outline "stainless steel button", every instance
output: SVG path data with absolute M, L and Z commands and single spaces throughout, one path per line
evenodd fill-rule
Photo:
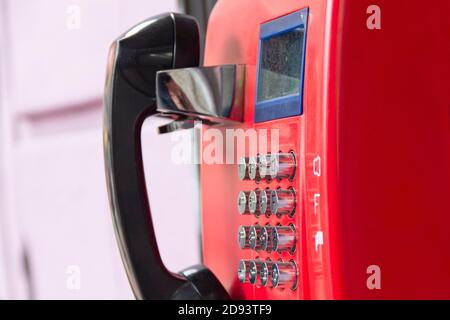
M 259 200 L 259 210 L 260 214 L 270 215 L 269 214 L 268 206 L 269 202 L 270 190 L 262 190 L 260 191 Z
M 250 248 L 254 250 L 260 250 L 260 240 L 261 226 L 255 225 L 257 226 L 251 226 L 249 230 L 249 240 Z
M 294 153 L 278 153 L 272 155 L 270 162 L 269 172 L 271 179 L 284 179 L 286 178 L 291 180 L 294 178 L 296 169 L 296 159 Z
M 240 157 L 238 161 L 238 175 L 240 180 L 250 180 L 248 166 L 248 158 L 244 157 Z
M 237 206 L 238 204 L 238 210 L 241 215 L 251 214 L 250 213 L 248 206 L 248 202 L 247 200 L 249 196 L 249 192 L 247 191 L 240 191 L 238 195 Z
M 262 262 L 261 260 L 251 260 L 249 266 L 249 281 L 250 283 L 259 287 L 263 285 L 261 281 L 260 273 Z
M 259 215 L 260 211 L 259 210 L 259 195 L 260 195 L 259 191 L 252 191 L 249 193 L 248 202 L 249 212 L 252 214 Z
M 270 170 L 270 169 L 272 165 L 273 157 L 271 154 L 266 154 L 268 155 L 261 155 L 258 157 L 258 161 L 259 175 L 261 179 L 271 179 Z
M 296 264 L 292 261 L 288 262 L 276 262 L 272 264 L 271 269 L 271 282 L 273 287 L 284 288 L 296 289 L 298 285 L 298 273 Z
M 258 181 L 260 180 L 258 166 L 258 162 L 257 157 L 256 157 L 253 156 L 248 158 L 248 172 L 250 180 L 254 180 Z
M 269 281 L 272 268 L 273 262 L 269 260 L 265 261 L 262 261 L 260 265 L 260 281 L 262 286 L 271 286 L 271 282 Z
M 258 276 L 258 267 L 255 261 L 251 260 L 249 264 L 249 281 L 251 284 L 255 284 L 257 280 Z
M 275 226 L 277 227 L 272 227 L 267 231 L 271 233 L 270 234 L 271 239 L 270 244 L 273 250 L 279 252 L 287 251 L 291 252 L 295 252 L 296 246 L 296 229 L 292 226 Z
M 249 237 L 250 233 L 249 229 L 251 228 L 248 226 L 241 226 L 239 227 L 238 238 L 238 242 L 241 249 L 246 249 L 250 248 Z
M 292 216 L 295 212 L 296 204 L 295 197 L 295 193 L 293 189 L 289 189 L 285 190 L 281 189 L 272 190 L 270 196 L 270 209 L 271 213 L 279 216 L 284 215 L 290 215 Z
M 271 226 L 264 226 L 261 231 L 260 234 L 260 246 L 261 250 L 269 252 L 273 251 L 273 241 L 272 230 L 275 228 Z
M 238 267 L 238 273 L 237 271 L 239 281 L 242 283 L 250 282 L 250 271 L 249 273 L 250 265 L 250 261 L 252 260 L 240 260 Z

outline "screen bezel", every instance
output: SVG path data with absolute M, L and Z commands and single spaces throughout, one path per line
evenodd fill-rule
M 303 9 L 268 22 L 261 24 L 260 31 L 258 53 L 257 76 L 255 98 L 255 123 L 299 115 L 303 114 L 303 98 L 304 76 L 304 71 L 306 51 L 308 8 Z M 259 83 L 259 77 L 261 65 L 262 49 L 261 51 L 263 41 L 275 36 L 286 33 L 298 28 L 302 28 L 304 32 L 303 43 L 303 50 L 302 61 L 300 61 L 300 86 L 298 93 L 274 98 L 269 100 L 257 101 L 258 97 Z

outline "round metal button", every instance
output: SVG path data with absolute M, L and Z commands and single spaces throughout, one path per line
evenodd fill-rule
M 249 239 L 249 227 L 247 226 L 240 226 L 238 234 L 238 243 L 241 249 L 245 249 L 250 248 Z
M 242 157 L 240 159 L 239 157 L 237 168 L 238 166 L 238 175 L 240 180 L 249 180 L 248 163 L 247 165 L 248 158 Z
M 250 261 L 249 266 L 249 281 L 251 284 L 255 284 L 257 280 L 258 276 L 258 267 L 256 262 L 254 261 Z
M 295 192 L 291 189 L 286 190 L 278 189 L 276 190 L 272 190 L 270 196 L 270 210 L 272 214 L 280 215 L 293 215 L 295 212 Z
M 259 250 L 260 248 L 260 240 L 261 226 L 255 225 L 256 226 L 251 226 L 249 229 L 249 244 L 251 249 L 255 250 Z
M 247 206 L 247 198 L 249 193 L 248 192 L 240 191 L 238 195 L 237 206 L 238 204 L 238 210 L 241 215 L 248 214 L 250 213 Z
M 249 281 L 249 276 L 250 260 L 240 260 L 238 267 L 238 273 L 237 271 L 239 281 L 242 283 L 250 282 Z
M 297 268 L 296 264 L 292 261 L 288 262 L 273 262 L 271 270 L 271 281 L 273 287 L 286 288 L 296 289 L 298 280 Z
M 259 212 L 262 214 L 268 214 L 268 193 L 270 191 L 266 190 L 262 190 L 260 191 L 259 202 Z
M 255 157 L 249 157 L 248 160 L 248 171 L 249 179 L 252 180 L 257 180 L 259 179 L 258 168 L 257 158 Z
M 266 286 L 269 284 L 270 272 L 271 271 L 273 262 L 269 260 L 267 261 L 265 261 L 261 262 L 260 267 L 260 281 L 262 286 Z
M 259 212 L 258 201 L 258 193 L 255 191 L 251 191 L 249 194 L 248 205 L 250 214 L 256 214 Z

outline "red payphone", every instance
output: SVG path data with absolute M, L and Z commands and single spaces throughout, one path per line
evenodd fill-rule
M 450 4 L 442 0 L 425 4 L 418 1 L 365 1 L 333 0 L 271 1 L 218 1 L 211 15 L 206 37 L 204 66 L 199 67 L 200 45 L 196 22 L 188 16 L 175 14 L 157 16 L 137 25 L 117 40 L 111 47 L 105 97 L 105 157 L 109 194 L 118 241 L 132 287 L 138 298 L 241 299 L 383 299 L 450 298 L 450 167 L 450 94 L 448 90 L 450 69 L 450 20 L 446 17 Z M 145 188 L 140 147 L 140 130 L 143 120 L 150 115 L 170 116 L 174 121 L 159 131 L 167 132 L 193 126 L 198 119 L 204 121 L 202 155 L 213 158 L 200 163 L 203 255 L 204 265 L 192 267 L 178 274 L 167 272 L 159 257 Z M 231 137 L 232 144 L 215 144 L 220 137 Z M 227 159 L 217 160 L 222 153 Z

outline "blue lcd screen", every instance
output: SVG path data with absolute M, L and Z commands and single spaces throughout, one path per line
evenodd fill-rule
M 298 115 L 302 115 L 303 79 L 306 41 L 307 9 L 290 14 L 261 25 L 260 32 L 259 57 L 258 65 L 257 86 L 255 114 L 255 122 L 261 122 Z

